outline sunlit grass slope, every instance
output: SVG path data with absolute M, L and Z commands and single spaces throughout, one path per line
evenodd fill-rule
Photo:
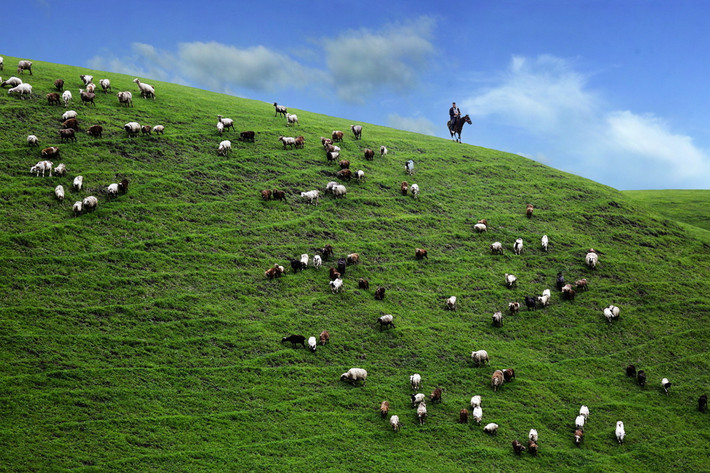
M 156 101 L 140 99 L 133 77 L 34 61 L 30 101 L 0 94 L 0 268 L 0 471 L 432 471 L 588 471 L 592 472 L 709 471 L 710 414 L 697 412 L 697 397 L 709 389 L 710 247 L 665 216 L 615 190 L 514 155 L 363 123 L 362 141 L 353 140 L 349 121 L 295 109 L 301 125 L 291 130 L 268 104 L 145 79 L 156 87 Z M 364 183 L 348 182 L 346 199 L 323 197 L 317 207 L 300 201 L 299 192 L 324 188 L 338 170 L 327 162 L 319 140 L 337 129 L 345 131 L 341 155 L 367 174 Z M 347 269 L 344 292 L 331 295 L 326 266 L 293 274 L 287 259 L 315 253 L 329 242 L 338 257 L 357 251 L 362 262 Z M 58 77 L 72 91 L 82 130 L 101 123 L 105 136 L 96 140 L 81 132 L 76 143 L 58 143 L 63 107 L 49 106 L 44 96 Z M 27 134 L 37 134 L 42 146 L 59 145 L 67 177 L 35 177 L 28 172 L 41 153 L 25 144 Z M 429 404 L 426 424 L 418 426 L 410 402 L 409 374 L 421 373 L 426 394 L 439 385 L 444 391 L 442 404 Z M 114 94 L 97 93 L 96 108 L 79 104 L 80 73 L 111 78 Z M 484 421 L 501 425 L 497 437 L 486 436 L 479 425 L 456 423 L 473 394 L 483 395 Z M 314 353 L 279 342 L 290 333 L 316 336 L 327 328 L 332 342 Z M 508 316 L 507 303 L 554 289 L 550 307 Z M 569 281 L 587 277 L 590 289 L 565 302 L 554 288 L 558 270 Z M 165 135 L 128 138 L 121 127 L 130 121 L 165 126 Z M 539 455 L 513 455 L 511 440 L 524 440 L 532 427 L 539 431 Z M 582 447 L 573 446 L 574 419 L 582 403 L 592 411 Z M 404 424 L 396 435 L 375 411 L 385 398 Z M 494 393 L 488 383 L 495 368 L 514 368 L 518 377 Z M 74 218 L 71 203 L 90 194 L 100 197 L 97 211 Z M 350 367 L 363 367 L 370 373 L 365 386 L 352 387 L 338 379 Z M 629 362 L 648 373 L 648 386 L 643 390 L 623 373 Z M 130 182 L 129 193 L 109 201 L 104 188 L 126 177 Z M 307 142 L 303 150 L 284 150 L 277 137 L 303 135 Z M 262 201 L 259 192 L 264 188 L 287 190 L 288 202 Z M 217 114 L 234 119 L 238 133 L 216 134 Z M 469 354 L 477 348 L 489 351 L 491 366 L 473 367 Z M 419 200 L 398 193 L 402 179 L 421 187 Z M 277 262 L 289 268 L 283 277 L 269 282 L 263 272 Z M 599 268 L 588 270 L 583 257 L 591 246 L 600 252 Z M 132 90 L 135 107 L 120 108 L 114 92 Z M 396 328 L 380 331 L 374 321 L 383 314 L 394 314 Z M 611 304 L 621 307 L 621 318 L 610 325 L 601 310 Z M 387 157 L 363 161 L 363 149 L 389 148 Z M 613 433 L 618 419 L 626 423 L 626 442 L 618 446 Z M 227 157 L 216 156 L 218 142 L 230 138 L 234 151 Z M 241 130 L 256 130 L 256 143 L 242 143 L 235 138 Z M 491 327 L 491 315 L 500 309 L 506 313 L 502 328 Z M 525 240 L 524 254 L 515 257 L 511 247 L 518 236 Z M 505 272 L 518 275 L 517 289 L 503 286 Z M 61 183 L 67 191 L 66 202 L 57 202 L 52 192 Z M 485 217 L 489 232 L 475 235 L 472 225 Z M 69 190 L 75 175 L 84 175 L 84 191 Z M 18 58 L 6 57 L 3 78 L 10 76 Z M 444 310 L 445 298 L 458 296 L 458 311 Z M 659 387 L 662 376 L 675 383 L 667 397 Z M 504 255 L 490 255 L 492 241 L 504 243 Z M 405 176 L 403 163 L 413 158 L 417 173 Z M 414 248 L 427 248 L 429 259 L 416 261 Z M 376 285 L 387 289 L 384 301 L 373 300 Z M 549 252 L 539 249 L 542 234 L 550 236 Z M 361 276 L 370 280 L 369 292 L 356 288 Z M 533 218 L 525 218 L 526 203 L 536 206 Z M 288 96 L 273 99 L 288 106 Z

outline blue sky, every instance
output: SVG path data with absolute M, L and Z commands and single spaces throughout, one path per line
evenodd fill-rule
M 445 125 L 452 100 L 474 121 L 463 129 L 463 142 L 520 154 L 548 165 L 620 189 L 710 189 L 710 96 L 708 92 L 710 38 L 705 27 L 710 1 L 581 1 L 479 0 L 439 2 L 403 1 L 216 2 L 148 1 L 94 2 L 31 0 L 21 8 L 6 9 L 3 14 L 3 38 L 1 54 L 135 75 L 145 79 L 164 80 L 358 121 L 448 137 Z

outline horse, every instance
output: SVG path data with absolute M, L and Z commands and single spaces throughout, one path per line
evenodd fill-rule
M 469 115 L 465 115 L 458 120 L 456 124 L 455 129 L 452 129 L 450 125 L 452 120 L 447 121 L 447 128 L 449 129 L 452 139 L 455 139 L 454 136 L 456 133 L 458 135 L 457 142 L 461 143 L 461 133 L 464 123 L 472 124 Z

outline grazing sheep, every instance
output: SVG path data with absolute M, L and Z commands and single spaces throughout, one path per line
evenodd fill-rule
M 293 334 L 290 335 L 285 337 L 281 338 L 281 343 L 289 342 L 292 344 L 292 348 L 296 348 L 298 344 L 302 345 L 304 349 L 306 348 L 305 343 L 305 336 Z
M 265 271 L 265 277 L 270 280 L 280 276 L 278 269 L 278 265 L 276 264 L 271 268 Z
M 378 287 L 375 292 L 374 295 L 375 300 L 383 300 L 386 290 L 384 287 Z
M 109 79 L 100 79 L 99 83 L 103 90 L 106 95 L 110 89 L 112 91 L 110 81 Z
M 305 144 L 305 139 L 303 136 L 299 136 L 295 138 L 295 142 L 294 147 L 297 149 L 303 149 Z M 348 161 L 348 165 L 349 167 L 349 163 Z
M 356 175 L 356 180 L 357 178 L 358 182 L 363 182 L 365 178 L 365 174 L 363 170 L 358 170 L 355 175 Z
M 56 89 L 56 90 L 60 91 L 63 89 L 64 85 L 64 80 L 62 79 L 56 79 L 54 82 L 54 86 Z
M 589 410 L 587 406 L 585 405 L 580 406 L 579 415 L 583 416 L 585 420 L 585 423 L 588 419 L 589 415 Z
M 96 85 L 92 83 L 91 83 L 87 85 L 86 84 L 86 88 L 87 92 L 94 93 L 96 88 Z
M 62 121 L 64 121 L 68 120 L 72 118 L 77 118 L 78 115 L 76 111 L 72 110 L 68 110 L 70 111 L 66 111 L 62 116 Z
M 318 205 L 319 194 L 319 190 L 311 190 L 309 191 L 300 193 L 300 196 L 310 204 Z
M 473 408 L 473 410 L 472 415 L 474 420 L 479 424 L 481 423 L 483 414 L 482 412 L 482 408 L 480 405 Z
M 359 263 L 359 254 L 357 253 L 352 253 L 347 255 L 346 260 L 347 265 L 351 265 Z
M 345 186 L 341 185 L 335 185 L 337 186 L 333 186 L 332 191 L 333 196 L 337 198 L 338 197 L 345 197 L 347 193 L 347 189 Z
M 394 432 L 398 432 L 400 428 L 401 424 L 397 415 L 392 415 L 390 418 L 390 424 L 392 427 Z
M 515 255 L 520 255 L 523 249 L 523 239 L 521 238 L 519 238 L 515 240 L 514 247 L 514 251 Z
M 142 83 L 140 81 L 137 77 L 132 81 L 137 84 L 141 92 L 141 96 L 145 99 L 151 96 L 154 101 L 155 99 L 155 90 L 153 86 L 148 84 Z
M 54 172 L 55 176 L 65 176 L 67 171 L 66 167 L 64 163 L 60 163 L 59 165 L 54 168 Z
M 60 105 L 60 97 L 58 93 L 47 93 L 46 96 L 49 105 L 54 105 L 52 104 Z
M 306 269 L 308 266 L 309 259 L 309 255 L 307 254 L 302 254 L 300 260 L 302 269 Z
M 317 345 L 315 336 L 311 336 L 308 340 L 308 345 L 309 349 L 313 352 L 317 351 L 316 350 Z
M 585 261 L 588 267 L 592 269 L 595 269 L 598 263 L 598 255 L 596 251 L 592 248 L 588 252 L 585 257 Z
M 344 135 L 342 131 L 334 130 L 331 135 L 333 143 L 334 142 L 342 142 L 343 138 Z
M 500 370 L 496 370 L 493 374 L 491 380 L 491 385 L 495 393 L 496 392 L 497 392 L 498 387 L 502 385 L 504 382 L 504 375 L 502 371 Z
M 255 140 L 255 134 L 257 134 L 253 131 L 242 131 L 244 132 L 240 132 L 240 135 L 239 140 L 245 142 L 254 142 Z
M 580 415 L 577 416 L 575 420 L 575 428 L 577 429 L 581 429 L 583 430 L 585 422 L 585 416 L 580 414 Z
M 464 408 L 460 410 L 459 415 L 459 423 L 468 423 L 469 413 L 467 409 Z
M 119 102 L 119 105 L 124 105 L 127 107 L 133 107 L 132 97 L 132 93 L 129 91 L 123 91 L 116 94 Z
M 285 150 L 288 145 L 292 150 L 295 145 L 296 145 L 296 141 L 294 137 L 289 137 L 279 136 L 278 140 L 282 141 Z
M 441 399 L 443 391 L 441 388 L 437 387 L 433 391 L 430 396 L 430 400 L 432 403 L 435 402 L 441 402 Z
M 164 126 L 162 125 L 157 125 L 153 127 L 152 131 L 156 134 L 164 134 Z
M 416 391 L 420 388 L 422 380 L 420 374 L 416 373 L 412 375 L 410 375 L 410 383 L 413 390 Z
M 538 445 L 535 441 L 531 440 L 529 440 L 528 443 L 528 452 L 533 455 L 537 455 L 538 449 Z
M 275 101 L 273 105 L 275 109 L 275 115 L 273 116 L 277 116 L 279 114 L 283 116 L 285 118 L 287 114 L 287 110 L 286 106 L 278 105 Z
M 63 105 L 64 103 L 65 109 L 68 105 L 68 104 L 72 99 L 72 95 L 70 91 L 69 90 L 65 90 L 62 95 Z
M 490 435 L 494 435 L 496 434 L 499 427 L 498 424 L 494 423 L 488 423 L 483 429 L 484 432 Z
M 83 206 L 82 201 L 76 201 L 73 205 L 72 210 L 75 217 L 81 214 L 83 209 Z
M 565 284 L 564 276 L 563 276 L 562 272 L 558 272 L 556 278 L 556 286 L 558 291 L 561 291 Z
M 109 198 L 118 196 L 118 191 L 119 187 L 118 183 L 111 183 L 107 188 L 107 197 Z
M 27 142 L 28 146 L 38 146 L 39 142 L 39 141 L 36 135 L 28 135 L 27 138 Z
M 102 135 L 103 129 L 101 125 L 93 125 L 87 129 L 87 134 L 93 137 L 102 137 Z
M 416 248 L 415 251 L 415 258 L 418 260 L 425 258 L 429 259 L 428 258 L 427 250 L 420 248 Z
M 41 170 L 43 178 L 45 174 L 45 171 L 49 170 L 49 176 L 52 177 L 52 170 L 53 162 L 45 160 L 43 161 L 38 161 L 35 165 L 31 167 L 30 172 L 36 174 L 38 177 Z
M 661 381 L 661 385 L 663 388 L 666 395 L 668 395 L 669 388 L 670 388 L 672 384 L 668 379 L 664 377 Z
M 298 124 L 299 124 L 297 115 L 293 114 L 286 113 L 287 125 L 288 126 L 292 126 Z
M 390 328 L 388 327 L 396 328 L 393 322 L 393 317 L 391 314 L 387 314 L 378 318 L 376 322 L 380 325 L 380 331 L 384 327 Z
M 481 366 L 482 364 L 489 363 L 489 358 L 488 354 L 486 350 L 477 350 L 479 351 L 474 351 L 471 353 L 471 357 L 473 361 L 477 366 Z
M 359 381 L 362 381 L 362 385 L 364 386 L 366 382 L 367 375 L 367 371 L 365 369 L 357 368 L 352 368 L 341 375 L 340 378 L 342 380 L 346 380 L 350 382 L 354 385 Z
M 388 401 L 385 400 L 381 402 L 379 410 L 380 412 L 381 417 L 385 418 L 388 414 L 390 405 Z
M 383 144 L 380 148 L 380 154 L 381 158 L 382 158 L 388 154 L 388 150 Z
M 622 444 L 625 436 L 625 432 L 624 425 L 622 421 L 618 421 L 616 424 L 616 428 L 615 432 L 616 438 L 619 444 Z
M 409 186 L 407 182 L 403 180 L 400 186 L 400 190 L 402 195 L 407 195 Z
M 140 132 L 141 128 L 138 122 L 129 122 L 124 125 L 124 129 L 127 133 L 129 137 L 137 137 Z
M 264 201 L 267 201 L 271 199 L 272 195 L 272 191 L 268 189 L 266 189 L 261 191 L 261 196 Z
M 508 304 L 510 314 L 513 315 L 518 313 L 520 309 L 520 303 L 516 301 L 512 302 L 509 302 L 509 306 Z
M 326 244 L 321 251 L 322 255 L 323 255 L 323 259 L 327 261 L 329 257 L 333 256 L 333 249 L 332 245 L 328 244 Z
M 526 447 L 521 443 L 517 440 L 513 440 L 512 443 L 512 447 L 515 453 L 518 454 L 526 450 Z
M 509 368 L 507 369 L 502 370 L 504 376 L 504 380 L 505 382 L 509 382 L 513 379 L 515 378 L 515 374 L 514 369 Z
M 641 387 L 645 387 L 647 377 L 644 370 L 639 370 L 637 374 L 637 382 Z
M 220 142 L 220 143 L 217 150 L 217 155 L 220 156 L 227 156 L 232 150 L 231 143 L 232 142 L 228 140 L 224 140 Z
M 325 345 L 329 342 L 330 336 L 329 332 L 327 330 L 324 330 L 320 333 L 319 338 L 320 344 L 324 346 Z
M 8 79 L 5 80 L 0 83 L 0 87 L 4 87 L 7 85 L 11 87 L 15 87 L 23 83 L 21 79 L 17 77 L 13 76 Z
M 80 130 L 79 129 L 79 123 L 77 119 L 75 118 L 69 118 L 62 123 L 62 128 L 69 128 L 73 129 L 76 131 Z
M 587 290 L 588 288 L 588 282 L 586 278 L 581 278 L 583 279 L 576 280 L 575 283 L 575 287 L 579 290 Z
M 331 281 L 341 277 L 341 275 L 336 269 L 331 267 L 329 270 L 329 277 Z
M 119 184 L 119 193 L 123 195 L 127 193 L 129 182 L 126 178 L 123 178 L 121 182 Z
M 479 395 L 474 395 L 471 399 L 470 403 L 472 408 L 472 409 L 478 406 L 481 406 L 481 396 Z
M 276 200 L 280 200 L 286 202 L 286 192 L 281 190 L 275 189 L 272 191 L 273 199 Z
M 580 445 L 583 438 L 584 434 L 583 430 L 579 429 L 577 429 L 574 434 L 574 441 L 575 445 L 579 446 Z
M 418 184 L 412 184 L 411 187 L 411 193 L 413 198 L 418 198 L 419 192 L 420 191 L 419 188 Z
M 96 210 L 96 209 L 98 205 L 98 199 L 94 196 L 86 196 L 88 197 L 84 198 L 82 202 L 83 210 L 87 212 Z
M 545 289 L 543 292 L 542 296 L 538 296 L 537 300 L 542 307 L 546 307 L 550 305 L 549 304 L 551 299 L 551 292 L 549 289 Z
M 314 255 L 313 259 L 313 263 L 314 269 L 320 269 L 322 265 L 322 259 L 320 255 Z
M 59 201 L 63 201 L 65 196 L 64 189 L 62 185 L 58 185 L 57 187 L 56 185 L 54 192 L 56 197 Z
M 548 250 L 549 240 L 547 235 L 543 235 L 541 239 L 541 246 L 543 251 L 547 252 Z
M 572 284 L 567 284 L 562 287 L 562 295 L 565 299 L 570 300 L 574 300 L 576 293 L 572 288 Z
M 614 320 L 618 320 L 620 314 L 620 310 L 617 306 L 611 305 L 610 306 L 606 308 L 603 310 L 603 314 L 607 319 L 610 323 Z
M 427 413 L 426 403 L 427 402 L 423 401 L 418 405 L 417 410 L 417 417 L 420 425 L 424 423 Z
M 29 71 L 30 75 L 32 75 L 32 69 L 31 71 L 32 63 L 33 62 L 26 60 L 20 60 L 18 64 L 17 69 L 17 73 L 19 74 L 23 74 L 25 70 Z
M 406 161 L 405 164 L 405 171 L 406 171 L 408 175 L 412 175 L 414 171 L 414 161 L 410 159 L 411 160 Z
M 532 204 L 527 204 L 526 209 L 526 215 L 529 219 L 530 218 L 532 217 L 534 208 Z
M 80 75 L 80 78 L 85 86 L 92 83 L 93 81 L 93 76 L 91 75 Z
M 326 153 L 326 157 L 329 163 L 331 162 L 335 162 L 339 157 L 339 152 L 335 151 L 329 151 Z
M 512 288 L 515 285 L 517 285 L 517 278 L 515 275 L 506 273 L 505 272 L 504 277 L 505 284 L 508 288 Z
M 342 169 L 336 173 L 336 177 L 340 179 L 346 180 L 350 180 L 352 176 L 352 171 L 349 169 Z
M 4 58 L 0 56 L 0 70 L 1 72 L 4 68 Z
M 636 376 L 636 369 L 635 365 L 631 364 L 626 367 L 626 374 L 628 377 L 632 377 L 635 378 Z
M 334 280 L 329 282 L 330 287 L 333 294 L 337 293 L 342 291 L 343 285 L 343 280 L 339 277 Z
M 476 223 L 474 226 L 474 230 L 478 233 L 488 232 L 487 231 L 487 227 L 485 224 L 481 223 Z
M 58 147 L 47 147 L 42 150 L 41 153 L 42 158 L 48 159 L 52 159 L 59 158 L 60 151 Z
M 364 156 L 365 160 L 373 161 L 372 160 L 374 159 L 374 152 L 372 149 L 368 148 L 367 147 L 364 151 Z
M 456 310 L 456 304 L 457 298 L 456 296 L 452 296 L 447 299 L 446 304 L 447 309 L 452 311 Z
M 424 401 L 425 401 L 426 397 L 423 393 L 418 393 L 410 396 L 411 397 L 412 407 L 414 407 L 418 404 Z
M 368 290 L 369 288 L 369 282 L 368 280 L 364 278 L 360 278 L 358 282 L 358 287 L 359 289 Z
M 32 85 L 25 83 L 19 85 L 8 90 L 8 95 L 18 95 L 23 101 L 26 96 L 31 97 L 32 93 Z
M 491 253 L 494 254 L 498 254 L 502 255 L 503 253 L 503 246 L 501 242 L 494 242 L 490 244 Z
M 528 437 L 529 441 L 536 442 L 538 441 L 538 433 L 536 429 L 530 429 Z
M 353 133 L 356 140 L 357 140 L 361 139 L 362 127 L 363 126 L 357 125 L 351 125 L 351 129 Z
M 698 398 L 698 410 L 701 412 L 705 412 L 707 409 L 707 402 L 708 404 L 707 396 L 705 393 Z

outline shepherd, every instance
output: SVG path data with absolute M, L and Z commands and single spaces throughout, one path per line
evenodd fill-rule
M 469 115 L 461 117 L 459 109 L 454 101 L 449 111 L 450 119 L 447 123 L 447 126 L 450 132 L 452 139 L 456 139 L 456 141 L 461 143 L 461 133 L 464 123 L 472 124 Z M 457 138 L 453 135 L 458 135 Z

